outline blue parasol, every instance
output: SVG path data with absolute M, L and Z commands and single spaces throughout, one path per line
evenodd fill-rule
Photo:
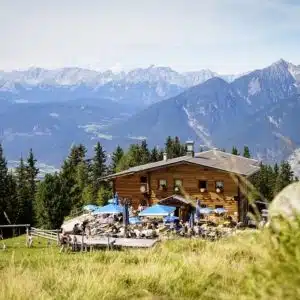
M 94 215 L 101 214 L 118 214 L 123 213 L 124 209 L 122 206 L 113 204 L 109 204 L 102 207 L 97 208 L 92 214 Z
M 147 208 L 141 212 L 140 212 L 139 216 L 167 216 L 174 212 L 176 209 L 176 207 L 161 205 L 158 204 Z

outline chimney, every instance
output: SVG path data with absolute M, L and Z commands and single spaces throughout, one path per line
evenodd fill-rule
M 163 161 L 167 161 L 167 153 L 165 151 L 163 154 Z
M 188 141 L 186 142 L 187 156 L 195 157 L 194 156 L 194 141 Z

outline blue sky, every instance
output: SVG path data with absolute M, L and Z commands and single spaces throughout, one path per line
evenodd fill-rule
M 237 73 L 263 67 L 281 58 L 300 65 L 300 0 L 289 1 L 273 0 L 161 0 L 87 0 L 83 1 L 59 0 L 0 0 L 0 34 L 1 38 L 0 57 L 0 70 L 22 69 L 34 66 L 53 68 L 68 66 L 78 66 L 102 70 L 110 68 L 126 70 L 137 67 L 146 67 L 152 64 L 169 66 L 179 71 L 187 71 L 208 68 L 220 73 Z

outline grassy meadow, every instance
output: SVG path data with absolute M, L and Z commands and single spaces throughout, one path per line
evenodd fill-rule
M 59 249 L 54 245 L 50 248 L 41 240 L 34 240 L 34 247 L 30 249 L 25 248 L 25 236 L 6 240 L 7 250 L 0 252 L 0 299 L 144 299 L 287 299 L 300 299 L 300 230 L 290 227 L 283 234 L 272 235 L 268 230 L 259 232 L 247 231 L 235 236 L 215 242 L 204 241 L 199 239 L 171 240 L 160 243 L 154 248 L 145 250 L 103 251 L 88 253 L 59 253 Z

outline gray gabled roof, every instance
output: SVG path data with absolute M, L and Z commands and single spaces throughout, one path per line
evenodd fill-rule
M 193 205 L 193 202 L 188 199 L 186 199 L 186 198 L 176 194 L 175 194 L 171 196 L 169 196 L 158 201 L 158 203 L 163 205 L 167 205 L 173 200 L 174 200 L 180 203 L 188 205 Z
M 260 170 L 259 161 L 253 159 L 249 159 L 244 157 L 231 154 L 216 150 L 211 150 L 203 152 L 197 153 L 193 156 L 183 156 L 179 157 L 146 164 L 130 168 L 127 170 L 116 173 L 102 178 L 103 179 L 107 179 L 134 174 L 140 172 L 145 171 L 149 171 L 153 169 L 160 168 L 172 165 L 181 164 L 183 163 L 199 165 L 237 174 L 246 176 L 250 176 Z

